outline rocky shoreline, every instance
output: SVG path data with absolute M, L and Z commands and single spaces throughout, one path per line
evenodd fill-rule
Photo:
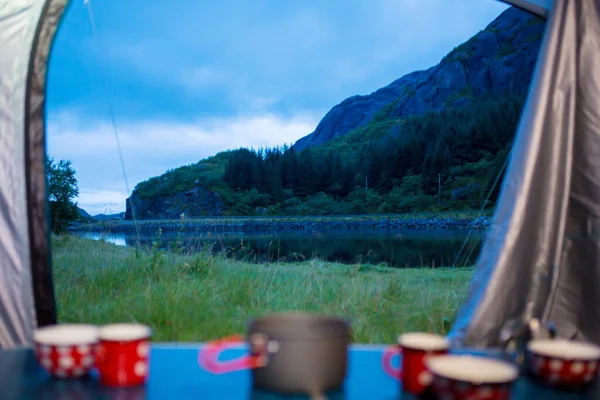
M 84 224 L 72 227 L 71 231 L 88 231 L 109 230 L 115 233 L 122 233 L 135 232 L 137 224 L 141 232 L 156 233 L 159 229 L 165 232 L 242 232 L 289 231 L 308 231 L 320 229 L 370 229 L 391 230 L 414 229 L 424 230 L 447 229 L 480 229 L 490 227 L 492 220 L 490 216 L 470 217 L 441 217 L 423 217 L 357 218 L 349 218 L 345 219 L 337 218 L 299 219 L 247 219 L 209 220 L 163 221 L 159 220 L 151 221 L 140 221 L 136 224 L 131 221 L 107 221 L 102 223 Z

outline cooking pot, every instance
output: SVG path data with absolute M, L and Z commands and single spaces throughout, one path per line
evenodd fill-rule
M 282 400 L 282 398 L 289 400 L 345 400 L 345 395 L 342 389 L 338 389 L 330 391 L 325 394 L 310 395 L 304 394 L 299 394 L 293 395 L 287 394 L 282 397 L 282 394 L 277 392 L 260 389 L 256 389 L 251 390 L 250 395 L 248 400 Z
M 317 396 L 331 390 L 339 389 L 342 385 L 347 373 L 348 348 L 351 340 L 350 324 L 345 320 L 332 316 L 304 313 L 270 314 L 253 320 L 248 325 L 246 338 L 239 336 L 223 338 L 206 344 L 200 353 L 199 360 L 200 364 L 206 371 L 217 374 L 250 369 L 254 388 L 289 393 L 303 393 Z M 242 344 L 247 344 L 250 352 L 237 359 L 219 362 L 218 357 L 225 349 Z

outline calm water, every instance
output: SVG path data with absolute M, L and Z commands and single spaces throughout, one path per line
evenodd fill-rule
M 378 231 L 344 231 L 269 233 L 250 234 L 246 233 L 194 234 L 187 235 L 163 233 L 157 244 L 161 249 L 179 249 L 189 252 L 210 249 L 214 252 L 224 252 L 227 256 L 252 262 L 281 261 L 299 261 L 317 258 L 334 262 L 384 264 L 395 267 L 403 267 L 426 266 L 435 267 L 452 265 L 458 259 L 457 265 L 469 265 L 475 262 L 481 248 L 484 231 L 474 231 L 466 242 L 468 230 L 436 230 L 428 231 L 410 230 L 390 232 Z M 85 232 L 78 235 L 93 239 L 102 239 L 123 246 L 135 246 L 137 241 L 136 233 L 117 233 Z M 156 235 L 141 236 L 141 245 L 150 246 L 157 240 Z

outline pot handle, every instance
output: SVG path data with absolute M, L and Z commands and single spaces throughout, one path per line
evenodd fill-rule
M 230 347 L 246 343 L 244 337 L 240 335 L 236 335 L 227 337 L 208 342 L 200 352 L 198 358 L 200 366 L 205 370 L 214 374 L 220 374 L 243 370 L 253 369 L 266 366 L 267 364 L 267 349 L 268 341 L 262 337 L 253 337 L 252 342 L 252 350 L 250 354 L 228 361 L 218 361 L 219 355 Z
M 391 363 L 392 358 L 402 353 L 402 349 L 397 345 L 388 346 L 384 351 L 382 358 L 382 366 L 385 372 L 390 376 L 398 380 L 402 379 L 402 370 L 401 366 L 397 368 L 394 368 Z

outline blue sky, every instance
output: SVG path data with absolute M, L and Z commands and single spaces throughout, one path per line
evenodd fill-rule
M 47 109 L 49 154 L 54 157 L 72 160 L 80 186 L 79 205 L 92 214 L 124 211 L 127 189 L 120 162 L 108 104 L 112 102 L 130 190 L 139 182 L 173 168 L 194 162 L 223 150 L 249 146 L 257 147 L 291 143 L 311 132 L 329 109 L 349 96 L 370 93 L 407 73 L 435 65 L 449 51 L 482 29 L 508 7 L 497 0 L 221 0 L 217 1 L 185 0 L 90 0 L 98 36 L 93 35 L 88 11 L 82 0 L 73 0 L 56 37 L 49 67 Z

